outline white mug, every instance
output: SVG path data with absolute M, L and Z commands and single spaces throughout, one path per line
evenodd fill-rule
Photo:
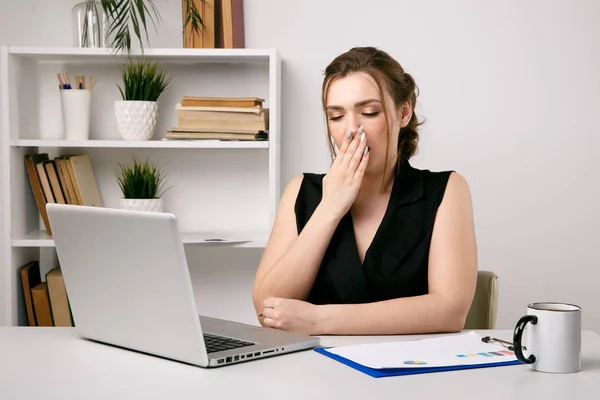
M 518 321 L 514 331 L 513 343 L 516 357 L 534 371 L 554 373 L 569 373 L 581 371 L 581 308 L 577 305 L 549 302 L 530 303 L 527 307 L 527 314 Z M 523 353 L 522 340 L 523 331 L 528 323 L 526 348 L 530 355 L 526 358 Z

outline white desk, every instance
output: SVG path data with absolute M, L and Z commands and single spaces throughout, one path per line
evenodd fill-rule
M 0 399 L 14 400 L 27 399 L 47 400 L 96 399 L 201 399 L 206 398 L 275 399 L 456 399 L 501 400 L 524 399 L 600 399 L 600 335 L 590 331 L 583 331 L 583 371 L 574 374 L 558 375 L 535 372 L 522 365 L 382 378 L 373 378 L 311 350 L 214 369 L 204 369 L 79 339 L 72 328 L 43 328 L 9 327 L 0 329 Z M 398 337 L 322 337 L 322 345 L 338 345 L 415 338 L 410 336 Z M 482 335 L 511 339 L 512 331 L 477 331 Z

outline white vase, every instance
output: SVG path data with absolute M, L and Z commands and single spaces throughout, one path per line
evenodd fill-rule
M 163 212 L 163 198 L 153 199 L 138 199 L 122 198 L 120 201 L 120 205 L 121 209 L 140 211 L 157 212 Z
M 158 103 L 150 101 L 121 101 L 115 101 L 115 112 L 117 127 L 123 139 L 126 140 L 137 141 L 150 140 L 154 134 L 156 129 L 158 114 Z

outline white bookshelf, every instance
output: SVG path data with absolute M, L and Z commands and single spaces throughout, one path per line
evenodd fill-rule
M 218 247 L 234 247 L 257 248 L 264 248 L 268 237 L 268 232 L 264 231 L 238 231 L 226 233 L 220 232 L 197 231 L 195 232 L 181 232 L 181 239 L 184 244 L 197 244 L 205 246 Z M 54 242 L 51 236 L 44 230 L 35 230 L 20 236 L 13 237 L 11 244 L 13 248 L 23 248 L 32 247 L 30 248 L 54 247 Z M 222 241 L 224 242 L 206 240 L 214 237 L 231 237 L 232 239 Z
M 117 86 L 121 81 L 121 67 L 126 61 L 126 56 L 114 53 L 111 49 L 90 49 L 51 47 L 21 47 L 1 46 L 0 51 L 0 256 L 0 325 L 27 325 L 24 303 L 18 269 L 32 259 L 39 259 L 42 275 L 56 265 L 54 242 L 44 229 L 25 168 L 24 158 L 27 154 L 48 153 L 51 158 L 65 154 L 90 154 L 104 206 L 118 208 L 121 194 L 113 174 L 118 163 L 130 162 L 135 157 L 156 162 L 167 172 L 167 186 L 171 187 L 164 196 L 165 211 L 177 215 L 183 242 L 194 249 L 211 248 L 211 252 L 236 248 L 260 249 L 265 247 L 280 197 L 280 75 L 281 63 L 278 53 L 272 49 L 145 49 L 143 57 L 159 62 L 173 81 L 159 100 L 159 118 L 155 136 L 147 142 L 123 141 L 116 127 L 113 104 L 120 96 Z M 163 141 L 168 128 L 176 125 L 175 104 L 185 95 L 243 97 L 262 97 L 270 111 L 269 140 L 256 142 L 232 141 Z M 90 141 L 63 140 L 61 107 L 56 75 L 61 71 L 71 75 L 92 75 L 98 78 L 93 94 Z M 208 232 L 222 232 L 235 239 L 231 242 L 205 242 Z
M 242 141 L 230 142 L 214 140 L 192 140 L 186 141 L 182 140 L 172 141 L 157 140 L 141 141 L 107 140 L 90 140 L 84 141 L 62 140 L 49 140 L 29 139 L 17 140 L 11 141 L 11 147 L 32 147 L 37 148 L 41 147 L 56 148 L 140 148 L 172 148 L 176 149 L 191 148 L 201 148 L 240 149 L 250 149 L 269 148 L 269 141 L 246 142 Z

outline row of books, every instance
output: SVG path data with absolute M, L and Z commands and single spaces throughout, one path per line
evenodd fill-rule
M 42 280 L 38 261 L 31 261 L 20 268 L 20 274 L 28 320 L 30 326 L 54 326 L 69 327 L 74 326 L 74 323 L 67 293 L 61 269 L 58 267 L 51 270 L 45 275 L 45 281 Z
M 103 206 L 89 155 L 64 155 L 51 159 L 47 153 L 25 155 L 25 164 L 36 203 L 39 209 L 47 232 L 52 235 L 51 229 L 46 210 L 46 203 L 55 203 L 94 206 Z
M 203 27 L 197 32 L 194 31 L 191 24 L 186 24 L 184 28 L 184 48 L 245 48 L 244 21 L 244 13 L 243 0 L 193 0 L 197 10 L 203 22 Z M 186 6 L 182 7 L 183 15 L 183 21 L 187 21 L 189 17 L 189 10 Z
M 185 95 L 175 107 L 178 125 L 168 130 L 166 139 L 223 140 L 268 140 L 269 114 L 269 108 L 263 108 L 264 99 L 257 98 L 195 97 Z

